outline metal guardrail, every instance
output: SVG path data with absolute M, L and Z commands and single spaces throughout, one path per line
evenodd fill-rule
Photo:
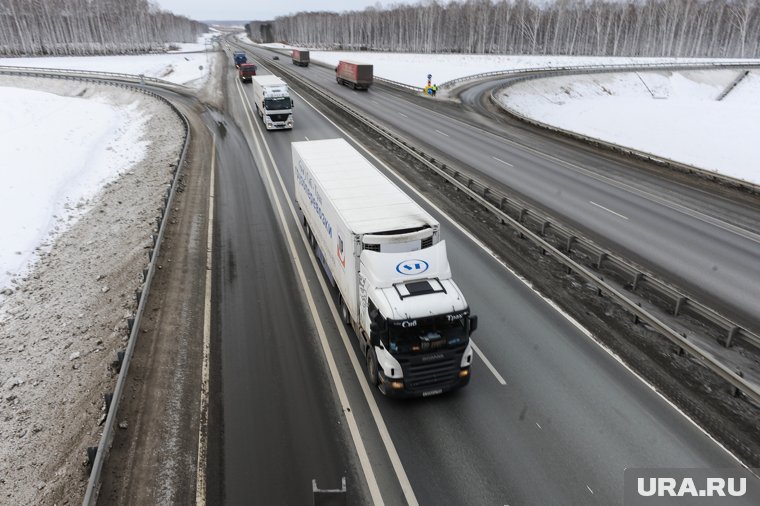
M 374 75 L 373 80 L 385 85 L 419 93 L 424 93 L 424 88 L 411 85 L 380 77 Z M 241 46 L 243 45 L 256 47 L 260 49 L 264 49 L 278 53 L 290 59 L 290 54 L 289 50 L 274 48 L 265 48 L 251 44 L 238 40 L 234 42 Z M 334 69 L 334 66 L 322 61 L 312 59 L 309 64 L 317 65 L 324 68 Z
M 586 70 L 578 71 L 564 70 L 555 72 L 528 73 L 523 75 L 516 76 L 508 83 L 491 91 L 490 98 L 492 103 L 503 110 L 508 114 L 526 123 L 572 138 L 576 139 L 591 145 L 604 148 L 673 169 L 683 173 L 692 174 L 707 180 L 717 181 L 728 186 L 760 195 L 760 184 L 754 183 L 694 166 L 686 164 L 650 153 L 596 138 L 591 137 L 569 130 L 554 126 L 523 114 L 498 100 L 497 96 L 501 91 L 524 81 L 570 75 L 593 73 L 600 72 L 596 70 Z M 611 68 L 605 68 L 605 74 L 619 71 Z M 713 69 L 724 68 L 721 63 L 708 68 Z M 680 67 L 670 67 L 669 70 L 685 70 Z M 632 69 L 619 69 L 623 72 L 632 72 Z M 637 68 L 638 71 L 651 70 L 655 69 Z M 760 64 L 748 66 L 760 68 Z M 686 70 L 694 70 L 694 67 L 687 67 Z M 748 68 L 744 64 L 741 69 Z M 732 64 L 727 68 L 733 68 Z
M 166 190 L 163 199 L 163 206 L 157 219 L 157 233 L 152 234 L 153 248 L 148 250 L 148 267 L 143 269 L 143 284 L 135 293 L 138 306 L 133 316 L 127 320 L 130 334 L 126 349 L 120 362 L 120 368 L 113 394 L 106 394 L 106 408 L 107 412 L 102 434 L 92 462 L 92 466 L 82 506 L 94 506 L 97 501 L 100 485 L 100 479 L 103 466 L 112 442 L 119 404 L 125 388 L 129 366 L 136 345 L 142 318 L 155 272 L 160 248 L 166 229 L 167 217 L 175 197 L 178 180 L 181 174 L 190 140 L 190 127 L 186 116 L 172 103 L 164 97 L 136 85 L 147 81 L 154 85 L 163 86 L 171 88 L 178 85 L 157 79 L 126 74 L 102 73 L 87 71 L 58 70 L 34 68 L 32 73 L 25 67 L 0 67 L 0 73 L 12 75 L 73 79 L 99 82 L 105 84 L 114 79 L 119 80 L 118 85 L 131 88 L 135 91 L 151 96 L 167 104 L 182 120 L 185 132 L 185 138 L 182 150 L 174 167 L 171 187 Z M 120 351 L 117 357 L 122 356 Z
M 536 67 L 486 72 L 449 80 L 440 85 L 439 88 L 451 88 L 465 82 L 478 80 L 490 77 L 507 77 L 530 73 L 546 73 L 550 72 L 555 75 L 561 75 L 560 72 L 578 73 L 613 72 L 621 71 L 648 70 L 703 69 L 760 67 L 760 61 L 737 62 L 665 62 L 644 64 L 639 63 L 608 65 L 570 65 L 555 67 Z
M 489 187 L 475 178 L 427 154 L 413 143 L 376 121 L 344 104 L 342 100 L 304 80 L 281 64 L 271 63 L 314 94 L 344 113 L 370 128 L 417 160 L 496 216 L 504 224 L 508 225 L 567 268 L 598 288 L 598 293 L 610 297 L 629 313 L 637 323 L 643 321 L 674 344 L 691 355 L 707 368 L 755 403 L 760 404 L 760 386 L 748 382 L 743 376 L 723 364 L 709 352 L 700 348 L 671 328 L 653 314 L 640 306 L 617 288 L 606 282 L 599 275 L 568 256 L 574 246 L 578 251 L 584 249 L 597 255 L 598 265 L 606 262 L 630 273 L 633 288 L 646 284 L 660 289 L 675 301 L 674 313 L 678 314 L 688 308 L 696 312 L 704 310 L 706 319 L 728 327 L 725 344 L 730 344 L 732 339 L 741 338 L 754 345 L 760 343 L 759 337 L 718 314 L 631 263 L 619 258 L 540 212 L 532 209 L 521 201 Z M 550 229 L 566 236 L 567 255 L 543 237 Z M 530 221 L 540 226 L 541 233 L 534 232 L 526 226 Z M 510 216 L 509 211 L 515 212 L 516 217 Z
M 37 76 L 42 77 L 63 78 L 68 77 L 77 79 L 92 77 L 99 81 L 110 80 L 138 84 L 150 84 L 165 87 L 190 90 L 183 85 L 152 77 L 147 76 L 121 73 L 92 71 L 72 69 L 56 69 L 35 67 L 15 66 L 0 66 L 0 73 L 23 76 Z

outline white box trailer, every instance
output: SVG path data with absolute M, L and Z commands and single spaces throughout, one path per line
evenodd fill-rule
M 254 107 L 268 130 L 277 129 L 292 129 L 294 124 L 293 113 L 293 101 L 290 96 L 288 86 L 283 80 L 276 76 L 272 75 L 252 76 L 252 85 L 254 96 Z
M 472 351 L 469 337 L 477 325 L 477 317 L 471 315 L 464 297 L 452 278 L 446 252 L 445 241 L 441 241 L 439 223 L 343 139 L 292 142 L 295 195 L 310 241 L 332 284 L 339 292 L 342 319 L 354 328 L 365 356 L 368 378 L 385 393 L 403 396 L 428 396 L 466 385 L 469 380 Z

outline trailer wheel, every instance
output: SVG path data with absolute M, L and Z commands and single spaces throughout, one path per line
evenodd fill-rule
M 378 383 L 378 374 L 377 363 L 375 357 L 374 350 L 369 348 L 367 355 L 366 363 L 367 367 L 367 377 L 371 387 L 375 387 Z
M 344 324 L 345 324 L 350 327 L 351 323 L 350 314 L 344 301 L 342 297 L 340 297 L 340 300 L 341 318 Z

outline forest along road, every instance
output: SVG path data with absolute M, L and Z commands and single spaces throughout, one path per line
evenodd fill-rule
M 465 389 L 445 396 L 405 402 L 383 398 L 376 390 L 372 392 L 419 504 L 555 504 L 560 503 L 611 504 L 620 502 L 625 467 L 736 467 L 737 461 L 579 329 L 475 243 L 444 216 L 421 198 L 416 200 L 440 221 L 454 275 L 481 324 L 473 337 L 482 353 L 474 361 L 472 382 Z M 263 133 L 289 197 L 294 198 L 290 142 L 340 137 L 345 135 L 296 95 L 295 129 Z M 351 399 L 364 378 L 353 377 L 349 366 L 340 370 Z M 327 335 L 334 349 L 341 347 L 338 334 Z M 369 452 L 378 469 L 384 466 L 374 461 L 381 453 Z M 298 394 L 282 390 L 282 400 Z M 288 230 L 300 227 L 292 217 Z M 245 88 L 249 101 L 253 100 L 250 88 Z M 487 357 L 495 373 L 482 360 Z M 244 208 L 233 214 L 244 216 Z M 239 228 L 236 233 L 252 233 Z
M 597 241 L 681 285 L 700 300 L 749 327 L 760 330 L 757 307 L 760 296 L 760 264 L 756 258 L 760 245 L 760 206 L 757 198 L 711 184 L 674 176 L 663 177 L 664 171 L 558 138 L 534 128 L 509 122 L 494 125 L 488 129 L 502 128 L 500 136 L 475 127 L 467 108 L 448 107 L 431 100 L 376 85 L 366 92 L 358 92 L 336 84 L 333 70 L 316 65 L 291 68 L 300 76 L 338 96 L 353 107 L 372 116 L 418 142 L 433 154 L 441 154 L 502 187 L 510 188 L 588 234 Z M 476 85 L 462 95 L 471 112 L 489 90 L 500 84 L 499 80 Z M 271 51 L 254 48 L 253 52 L 264 62 L 271 60 Z

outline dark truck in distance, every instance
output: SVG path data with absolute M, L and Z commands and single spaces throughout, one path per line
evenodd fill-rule
M 292 61 L 293 64 L 305 67 L 309 66 L 310 58 L 309 51 L 301 49 L 293 49 L 291 53 Z
M 247 57 L 245 53 L 241 51 L 235 51 L 233 54 L 233 58 L 235 66 L 238 67 L 242 64 L 246 63 L 247 61 Z
M 252 82 L 252 76 L 255 76 L 257 68 L 255 64 L 251 63 L 243 63 L 238 66 L 239 77 L 242 82 Z
M 336 68 L 336 81 L 342 85 L 347 85 L 354 89 L 368 89 L 373 81 L 373 65 L 345 60 L 341 60 Z

